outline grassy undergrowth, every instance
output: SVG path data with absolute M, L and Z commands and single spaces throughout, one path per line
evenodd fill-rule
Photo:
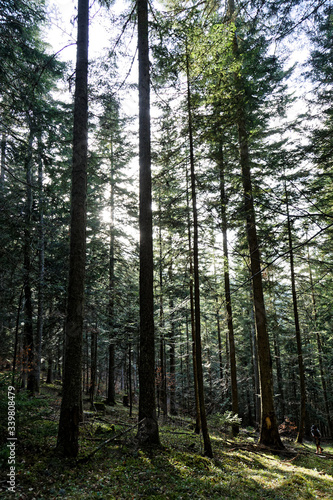
M 7 485 L 8 466 L 5 447 L 2 448 L 1 489 L 0 498 L 31 499 L 157 499 L 273 499 L 278 500 L 293 499 L 333 499 L 333 449 L 324 443 L 325 457 L 316 457 L 313 444 L 297 445 L 292 442 L 286 443 L 286 454 L 278 456 L 256 446 L 254 433 L 242 431 L 235 441 L 221 431 L 215 420 L 210 429 L 214 455 L 214 459 L 208 459 L 202 456 L 201 438 L 193 433 L 189 420 L 175 419 L 166 423 L 160 422 L 161 447 L 147 450 L 138 449 L 134 429 L 118 438 L 124 431 L 136 422 L 135 411 L 131 420 L 128 409 L 119 404 L 115 408 L 108 407 L 105 415 L 91 415 L 81 430 L 79 460 L 85 457 L 113 435 L 116 439 L 98 451 L 86 462 L 60 458 L 54 454 L 56 439 L 58 415 L 60 401 L 51 387 L 45 387 L 37 405 L 26 402 L 26 406 L 17 412 L 16 493 L 8 493 Z

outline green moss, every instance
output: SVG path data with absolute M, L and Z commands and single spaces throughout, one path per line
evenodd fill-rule
M 294 445 L 295 455 L 287 458 L 272 455 L 248 446 L 253 433 L 243 432 L 237 441 L 227 440 L 218 433 L 212 435 L 214 459 L 208 459 L 202 456 L 202 443 L 200 437 L 194 434 L 180 419 L 168 425 L 159 425 L 163 447 L 150 450 L 138 449 L 135 438 L 136 428 L 116 442 L 112 442 L 96 453 L 88 463 L 78 464 L 76 460 L 61 459 L 54 455 L 57 430 L 57 415 L 58 403 L 49 396 L 49 405 L 24 407 L 28 415 L 22 415 L 22 424 L 19 437 L 17 458 L 17 496 L 1 491 L 1 498 L 51 499 L 55 498 L 72 499 L 130 499 L 141 498 L 158 500 L 199 499 L 240 499 L 281 500 L 328 499 L 333 498 L 333 461 L 315 456 L 311 446 Z M 118 406 L 100 419 L 96 416 L 82 426 L 80 437 L 80 457 L 85 456 L 114 434 L 120 433 L 136 422 L 128 418 L 128 409 Z M 325 451 L 330 451 L 326 445 Z

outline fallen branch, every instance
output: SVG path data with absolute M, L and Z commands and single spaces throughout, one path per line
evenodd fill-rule
M 299 457 L 300 453 L 296 453 L 298 454 L 291 459 L 289 460 L 283 460 L 284 463 L 289 463 L 293 461 Z
M 78 460 L 78 463 L 85 463 L 90 460 L 91 457 L 98 451 L 104 447 L 111 442 L 116 440 L 126 434 L 131 430 L 140 425 L 145 419 L 141 420 L 141 421 L 130 427 L 121 433 L 118 434 L 110 438 L 105 441 L 99 446 L 89 454 L 87 456 L 82 458 Z

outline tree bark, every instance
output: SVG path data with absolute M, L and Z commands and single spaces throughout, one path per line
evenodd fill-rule
M 159 390 L 159 408 L 161 408 L 164 418 L 168 417 L 167 416 L 167 395 L 166 372 L 166 360 L 165 351 L 164 328 L 164 315 L 163 292 L 163 270 L 162 266 L 163 252 L 162 227 L 161 217 L 159 219 L 159 286 L 160 290 L 159 311 L 159 324 L 160 334 L 159 349 L 160 357 Z M 159 195 L 159 214 L 161 215 L 161 200 Z
M 129 346 L 129 358 L 128 375 L 129 385 L 128 383 L 129 391 L 128 389 L 129 397 L 129 405 L 130 411 L 129 416 L 132 417 L 132 408 L 133 404 L 132 389 L 132 343 L 130 339 Z
M 272 363 L 267 326 L 267 321 L 265 309 L 259 249 L 256 226 L 251 175 L 249 147 L 246 117 L 243 101 L 240 97 L 236 117 L 243 188 L 247 238 L 250 256 L 250 266 L 251 270 L 255 317 L 258 358 L 261 405 L 260 443 L 271 447 L 284 448 L 279 435 L 274 406 Z M 228 0 L 228 15 L 229 19 L 235 14 L 234 0 Z M 234 57 L 238 59 L 238 41 L 235 33 L 232 50 Z M 236 73 L 235 78 L 235 85 L 242 96 L 242 84 L 241 77 Z
M 63 382 L 63 390 L 58 433 L 57 449 L 64 456 L 73 457 L 77 456 L 79 447 L 78 438 L 82 407 L 82 396 L 81 392 L 82 376 L 82 349 L 84 306 L 85 269 L 86 257 L 86 211 L 87 177 L 88 120 L 88 97 L 87 93 L 88 73 L 88 39 L 89 17 L 89 0 L 78 0 L 78 29 L 76 71 L 74 113 L 73 148 L 71 205 L 69 274 L 68 291 L 67 314 L 65 329 L 65 352 Z
M 213 455 L 208 429 L 205 404 L 204 391 L 202 361 L 201 332 L 200 294 L 199 271 L 198 244 L 198 222 L 197 209 L 196 186 L 194 163 L 193 130 L 192 123 L 191 93 L 189 73 L 189 57 L 187 47 L 186 48 L 187 89 L 187 101 L 188 115 L 189 135 L 190 157 L 190 173 L 192 201 L 193 223 L 193 260 L 194 282 L 194 302 L 195 324 L 195 344 L 197 371 L 201 426 L 204 444 L 204 455 L 212 459 Z
M 216 297 L 216 315 L 217 335 L 218 340 L 219 368 L 219 375 L 221 388 L 222 390 L 223 378 L 223 366 L 222 347 L 221 329 L 220 318 L 220 314 L 219 310 L 220 308 L 218 302 L 218 297 Z
M 154 321 L 153 314 L 154 310 L 153 289 L 153 252 L 152 219 L 151 164 L 150 110 L 150 84 L 149 61 L 148 24 L 148 0 L 138 0 L 137 6 L 138 20 L 138 47 L 139 69 L 139 161 L 140 165 L 139 182 L 139 217 L 140 239 L 140 347 L 139 370 L 139 417 L 138 436 L 140 444 L 159 444 L 159 437 L 158 424 L 156 416 L 155 395 L 155 358 L 154 335 Z
M 91 332 L 91 359 L 90 382 L 90 386 L 89 390 L 90 402 L 91 408 L 94 409 L 94 401 L 96 389 L 97 369 L 97 330 L 93 329 Z
M 194 281 L 193 262 L 192 240 L 191 229 L 190 217 L 188 175 L 186 171 L 186 184 L 187 206 L 187 220 L 188 234 L 189 256 L 189 274 L 190 282 L 189 284 L 190 300 L 191 332 L 192 342 L 193 375 L 195 399 L 196 417 L 195 433 L 199 435 L 201 428 L 200 405 L 199 396 L 197 366 L 195 322 L 194 290 L 193 281 Z
M 329 404 L 329 400 L 326 380 L 323 361 L 323 352 L 322 341 L 320 333 L 318 330 L 317 321 L 317 314 L 316 299 L 314 291 L 313 277 L 310 262 L 309 248 L 307 248 L 308 254 L 309 275 L 310 279 L 311 293 L 313 309 L 313 317 L 316 334 L 318 353 L 319 369 L 323 392 L 326 415 L 331 438 L 333 435 L 333 423 L 330 412 Z
M 1 156 L 0 163 L 0 186 L 1 188 L 4 184 L 5 180 L 5 173 L 6 157 L 6 153 L 7 139 L 5 131 L 2 131 L 1 136 L 1 141 L 0 152 Z
M 251 340 L 250 338 L 252 353 L 253 379 L 254 397 L 255 418 L 256 428 L 259 429 L 261 420 L 261 404 L 260 391 L 259 376 L 258 355 L 258 351 L 256 337 L 256 332 L 253 307 L 252 306 L 249 314 L 251 323 Z M 252 293 L 251 296 L 252 299 Z M 252 301 L 253 304 L 253 298 Z
M 36 389 L 39 394 L 40 390 L 41 363 L 42 349 L 42 345 L 44 321 L 44 288 L 45 266 L 45 240 L 44 217 L 43 177 L 42 145 L 42 143 L 40 135 L 38 138 L 38 178 L 39 200 L 38 199 L 39 209 L 38 246 L 38 260 L 39 268 L 38 291 L 38 315 L 37 324 L 36 359 Z
M 108 389 L 107 404 L 114 406 L 116 404 L 115 397 L 114 371 L 115 367 L 115 348 L 114 343 L 110 340 L 109 347 L 109 354 L 108 375 Z
M 258 355 L 259 375 L 261 403 L 260 444 L 278 448 L 284 447 L 280 439 L 274 406 L 272 363 L 270 349 L 264 300 L 262 279 L 259 248 L 256 227 L 252 190 L 252 186 L 249 155 L 248 140 L 245 122 L 245 118 L 241 110 L 239 110 L 238 127 L 238 131 L 242 177 L 244 194 L 244 200 L 246 219 L 246 227 L 247 237 L 250 255 L 250 260 L 256 328 L 256 335 Z
M 287 219 L 288 239 L 289 245 L 290 267 L 292 291 L 295 331 L 297 347 L 299 372 L 300 388 L 300 411 L 298 435 L 295 442 L 302 443 L 303 441 L 305 430 L 306 406 L 306 395 L 305 376 L 303 359 L 300 326 L 299 320 L 296 288 L 294 264 L 294 259 L 292 237 L 291 223 L 289 211 L 289 202 L 287 189 L 285 181 L 285 191 L 286 201 Z
M 115 348 L 114 339 L 114 306 L 115 286 L 114 263 L 114 253 L 115 225 L 114 202 L 114 188 L 115 190 L 114 182 L 114 166 L 113 143 L 112 131 L 111 133 L 111 158 L 110 181 L 110 213 L 111 217 L 110 228 L 110 239 L 109 262 L 109 291 L 108 312 L 109 334 L 109 364 L 108 387 L 107 403 L 111 405 L 115 405 L 115 391 L 114 368 Z
M 170 314 L 170 321 L 169 352 L 170 379 L 169 385 L 170 387 L 170 414 L 174 416 L 177 415 L 176 400 L 176 371 L 175 348 L 175 329 L 173 309 L 174 309 L 174 301 L 171 295 L 169 300 Z M 170 283 L 172 282 L 173 273 L 172 266 L 172 259 L 171 261 L 168 272 Z M 170 235 L 170 251 L 172 256 L 172 238 Z
M 32 228 L 32 207 L 33 203 L 32 186 L 32 151 L 34 136 L 33 125 L 30 123 L 30 131 L 27 155 L 25 163 L 26 173 L 26 199 L 25 214 L 24 237 L 24 347 L 24 355 L 26 362 L 27 389 L 30 395 L 34 397 L 36 390 L 35 367 L 35 347 L 33 327 L 33 311 L 31 281 L 31 264 L 32 238 L 31 234 Z
M 15 386 L 16 368 L 18 354 L 19 342 L 19 329 L 21 312 L 22 304 L 24 293 L 24 286 L 23 286 L 20 293 L 19 301 L 17 309 L 16 319 L 15 326 L 15 332 L 14 349 L 13 358 L 12 379 L 12 385 Z
M 220 144 L 219 153 L 220 192 L 221 198 L 221 221 L 223 240 L 224 277 L 225 303 L 228 329 L 229 343 L 230 370 L 231 374 L 232 412 L 238 415 L 239 410 L 238 405 L 237 372 L 233 322 L 230 285 L 229 264 L 229 259 L 227 233 L 227 217 L 226 213 L 227 199 L 225 188 L 223 150 Z M 232 427 L 233 435 L 236 436 L 239 432 L 239 425 L 235 424 Z
M 273 334 L 273 342 L 274 354 L 276 369 L 276 373 L 279 396 L 278 400 L 282 418 L 286 417 L 285 406 L 285 402 L 283 384 L 283 378 L 281 362 L 280 345 L 279 332 L 279 328 L 274 297 L 272 295 L 270 292 L 270 296 L 273 314 L 274 321 Z M 271 285 L 270 288 L 271 291 Z

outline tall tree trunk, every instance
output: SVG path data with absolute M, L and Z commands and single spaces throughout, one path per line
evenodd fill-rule
M 169 300 L 170 314 L 170 333 L 169 340 L 170 338 L 169 349 L 170 377 L 170 415 L 177 415 L 176 402 L 176 371 L 175 348 L 175 327 L 173 310 L 174 308 L 174 301 L 171 295 Z M 172 259 L 171 261 L 168 272 L 170 283 L 171 285 L 173 276 L 172 263 Z M 172 238 L 170 235 L 170 252 L 172 256 Z
M 4 185 L 5 179 L 5 175 L 6 155 L 6 148 L 7 142 L 6 133 L 3 131 L 1 134 L 1 147 L 0 152 L 1 156 L 0 165 L 0 187 Z
M 77 456 L 79 445 L 78 440 L 82 406 L 82 396 L 81 392 L 82 378 L 82 349 L 84 306 L 85 271 L 86 255 L 86 211 L 87 177 L 88 120 L 88 97 L 87 93 L 88 73 L 88 40 L 89 18 L 89 0 L 78 0 L 78 29 L 76 71 L 74 111 L 73 148 L 72 178 L 69 273 L 68 291 L 67 314 L 65 329 L 65 350 L 63 384 L 63 394 L 60 415 L 57 446 L 58 451 L 65 456 L 72 457 Z
M 292 289 L 293 305 L 295 329 L 299 370 L 300 390 L 300 405 L 299 428 L 296 442 L 302 443 L 303 441 L 305 429 L 306 407 L 306 397 L 305 376 L 303 359 L 300 327 L 299 320 L 296 287 L 295 277 L 293 248 L 292 237 L 291 223 L 289 211 L 289 201 L 286 183 L 285 180 L 285 192 L 287 216 L 287 224 L 289 248 L 290 263 L 291 281 Z
M 218 303 L 218 297 L 216 297 L 216 321 L 217 331 L 218 343 L 219 371 L 219 375 L 221 388 L 222 388 L 223 380 L 223 367 L 222 346 L 221 332 L 220 315 L 220 307 Z
M 230 360 L 231 382 L 232 406 L 232 412 L 238 415 L 238 400 L 237 377 L 236 359 L 235 348 L 233 322 L 230 287 L 229 262 L 228 244 L 227 235 L 227 217 L 226 213 L 227 199 L 225 188 L 224 165 L 222 143 L 219 148 L 219 162 L 220 184 L 221 206 L 221 221 L 223 240 L 224 277 L 225 301 L 227 320 L 229 339 L 229 352 Z M 232 427 L 233 435 L 236 436 L 239 432 L 239 426 L 235 423 Z
M 44 217 L 43 177 L 42 145 L 42 143 L 40 135 L 38 138 L 38 168 L 39 210 L 38 247 L 39 274 L 38 285 L 38 309 L 37 330 L 36 353 L 36 389 L 39 394 L 40 391 L 41 362 L 42 348 L 43 329 L 44 323 L 44 287 L 45 265 L 45 240 Z
M 279 328 L 275 302 L 272 292 L 270 291 L 270 298 L 273 316 L 274 320 L 273 335 L 273 343 L 276 372 L 277 381 L 279 396 L 278 400 L 282 418 L 286 416 L 285 408 L 285 404 L 283 384 L 283 376 L 282 371 L 280 349 Z M 273 284 L 270 284 L 270 290 L 272 289 Z
M 19 302 L 17 310 L 15 328 L 15 335 L 14 348 L 13 359 L 12 378 L 12 385 L 15 386 L 16 368 L 19 344 L 19 334 L 20 318 L 21 314 L 22 304 L 24 293 L 24 285 L 21 289 L 20 297 L 19 298 Z
M 237 113 L 236 123 L 238 132 L 238 137 L 242 178 L 243 185 L 247 238 L 250 256 L 250 260 L 256 327 L 256 335 L 258 354 L 259 377 L 260 383 L 261 408 L 260 443 L 266 445 L 278 448 L 284 448 L 279 435 L 274 405 L 274 393 L 273 384 L 272 361 L 270 352 L 269 337 L 267 329 L 267 321 L 265 309 L 259 249 L 256 227 L 251 175 L 249 147 L 246 118 L 246 114 L 240 98 Z M 233 53 L 235 58 L 238 59 L 238 41 L 235 33 L 233 44 Z M 229 17 L 233 16 L 235 12 L 235 8 L 233 0 L 228 0 L 228 5 Z M 242 83 L 240 75 L 235 75 L 235 84 L 242 93 Z
M 164 417 L 167 417 L 167 395 L 166 372 L 165 351 L 164 328 L 164 315 L 163 292 L 163 269 L 162 267 L 163 251 L 162 226 L 161 217 L 159 219 L 159 286 L 160 290 L 159 311 L 160 344 L 159 348 L 160 356 L 159 398 L 159 403 Z M 159 196 L 159 214 L 161 214 L 161 201 Z
M 326 415 L 328 426 L 330 432 L 330 436 L 333 437 L 333 423 L 330 412 L 329 403 L 326 380 L 323 362 L 323 352 L 322 341 L 320 333 L 318 329 L 317 320 L 317 314 L 316 299 L 314 291 L 313 277 L 310 262 L 309 248 L 307 248 L 307 254 L 309 269 L 309 273 L 311 290 L 311 294 L 313 310 L 313 318 L 316 334 L 318 353 L 319 369 L 323 392 L 325 408 Z
M 194 282 L 193 260 L 192 241 L 191 228 L 190 217 L 188 175 L 186 170 L 186 184 L 187 206 L 187 220 L 188 234 L 189 256 L 189 275 L 190 281 L 189 285 L 190 299 L 191 331 L 192 343 L 193 375 L 195 399 L 196 417 L 195 433 L 200 434 L 201 424 L 200 410 L 199 391 L 198 384 L 197 363 L 196 346 L 195 323 L 194 289 L 193 280 Z
M 252 355 L 253 377 L 254 399 L 255 416 L 256 428 L 258 429 L 260 428 L 261 414 L 261 407 L 260 388 L 259 377 L 258 354 L 255 324 L 253 307 L 251 309 L 250 313 L 251 321 L 251 340 L 250 338 L 251 343 Z
M 52 384 L 54 379 L 53 378 L 53 359 L 51 355 L 48 358 L 47 374 L 46 383 L 48 384 Z
M 25 162 L 26 174 L 26 203 L 25 214 L 24 237 L 24 347 L 24 355 L 26 359 L 27 381 L 27 389 L 30 395 L 34 396 L 36 391 L 35 368 L 35 347 L 33 327 L 33 307 L 32 300 L 31 277 L 31 266 L 32 238 L 31 234 L 32 228 L 32 206 L 33 202 L 32 187 L 32 151 L 34 136 L 32 123 L 29 137 L 27 157 Z
M 97 369 L 97 330 L 93 329 L 91 332 L 91 361 L 90 382 L 89 393 L 90 399 L 90 405 L 93 410 L 94 408 L 94 401 L 96 389 Z
M 129 402 L 130 412 L 129 414 L 131 418 L 132 416 L 132 406 L 133 402 L 132 391 L 132 341 L 130 338 L 129 345 L 129 357 L 128 376 L 129 383 L 128 385 L 129 391 L 128 389 L 129 398 Z
M 115 386 L 114 375 L 115 339 L 113 338 L 114 334 L 114 306 L 115 286 L 114 263 L 114 248 L 115 228 L 114 193 L 115 188 L 114 183 L 114 165 L 113 142 L 112 131 L 111 133 L 111 160 L 110 183 L 110 213 L 111 217 L 110 226 L 110 239 L 109 262 L 109 289 L 108 312 L 109 336 L 109 361 L 108 388 L 107 403 L 111 405 L 115 405 Z
M 187 91 L 187 101 L 188 115 L 189 135 L 190 157 L 190 172 L 192 200 L 193 222 L 193 260 L 194 282 L 194 302 L 195 324 L 195 344 L 198 382 L 198 389 L 200 409 L 201 428 L 204 442 L 204 455 L 208 457 L 213 457 L 213 455 L 207 423 L 204 393 L 202 361 L 201 332 L 200 294 L 199 271 L 198 246 L 198 220 L 197 211 L 196 184 L 194 162 L 193 132 L 192 123 L 191 92 L 189 70 L 189 57 L 187 47 L 186 48 Z
M 140 167 L 139 182 L 140 186 L 139 201 L 140 254 L 140 325 L 139 392 L 139 423 L 138 436 L 140 444 L 159 444 L 159 434 L 155 403 L 155 364 L 154 327 L 153 270 L 152 206 L 151 169 L 150 106 L 149 44 L 148 39 L 148 0 L 138 0 L 137 4 L 138 22 L 138 47 L 139 69 L 139 159 Z
M 244 199 L 246 218 L 246 227 L 250 258 L 255 316 L 258 357 L 261 405 L 260 443 L 265 445 L 279 448 L 283 448 L 278 429 L 274 406 L 274 396 L 272 366 L 272 361 L 271 357 L 264 300 L 262 279 L 259 248 L 256 227 L 252 190 L 252 186 L 249 155 L 248 139 L 245 122 L 245 119 L 240 112 L 238 123 L 238 129 L 240 152 L 240 157 L 244 194 Z
M 115 347 L 114 343 L 110 340 L 109 347 L 108 372 L 108 387 L 107 404 L 112 405 L 116 405 L 115 396 L 114 372 L 115 370 Z

